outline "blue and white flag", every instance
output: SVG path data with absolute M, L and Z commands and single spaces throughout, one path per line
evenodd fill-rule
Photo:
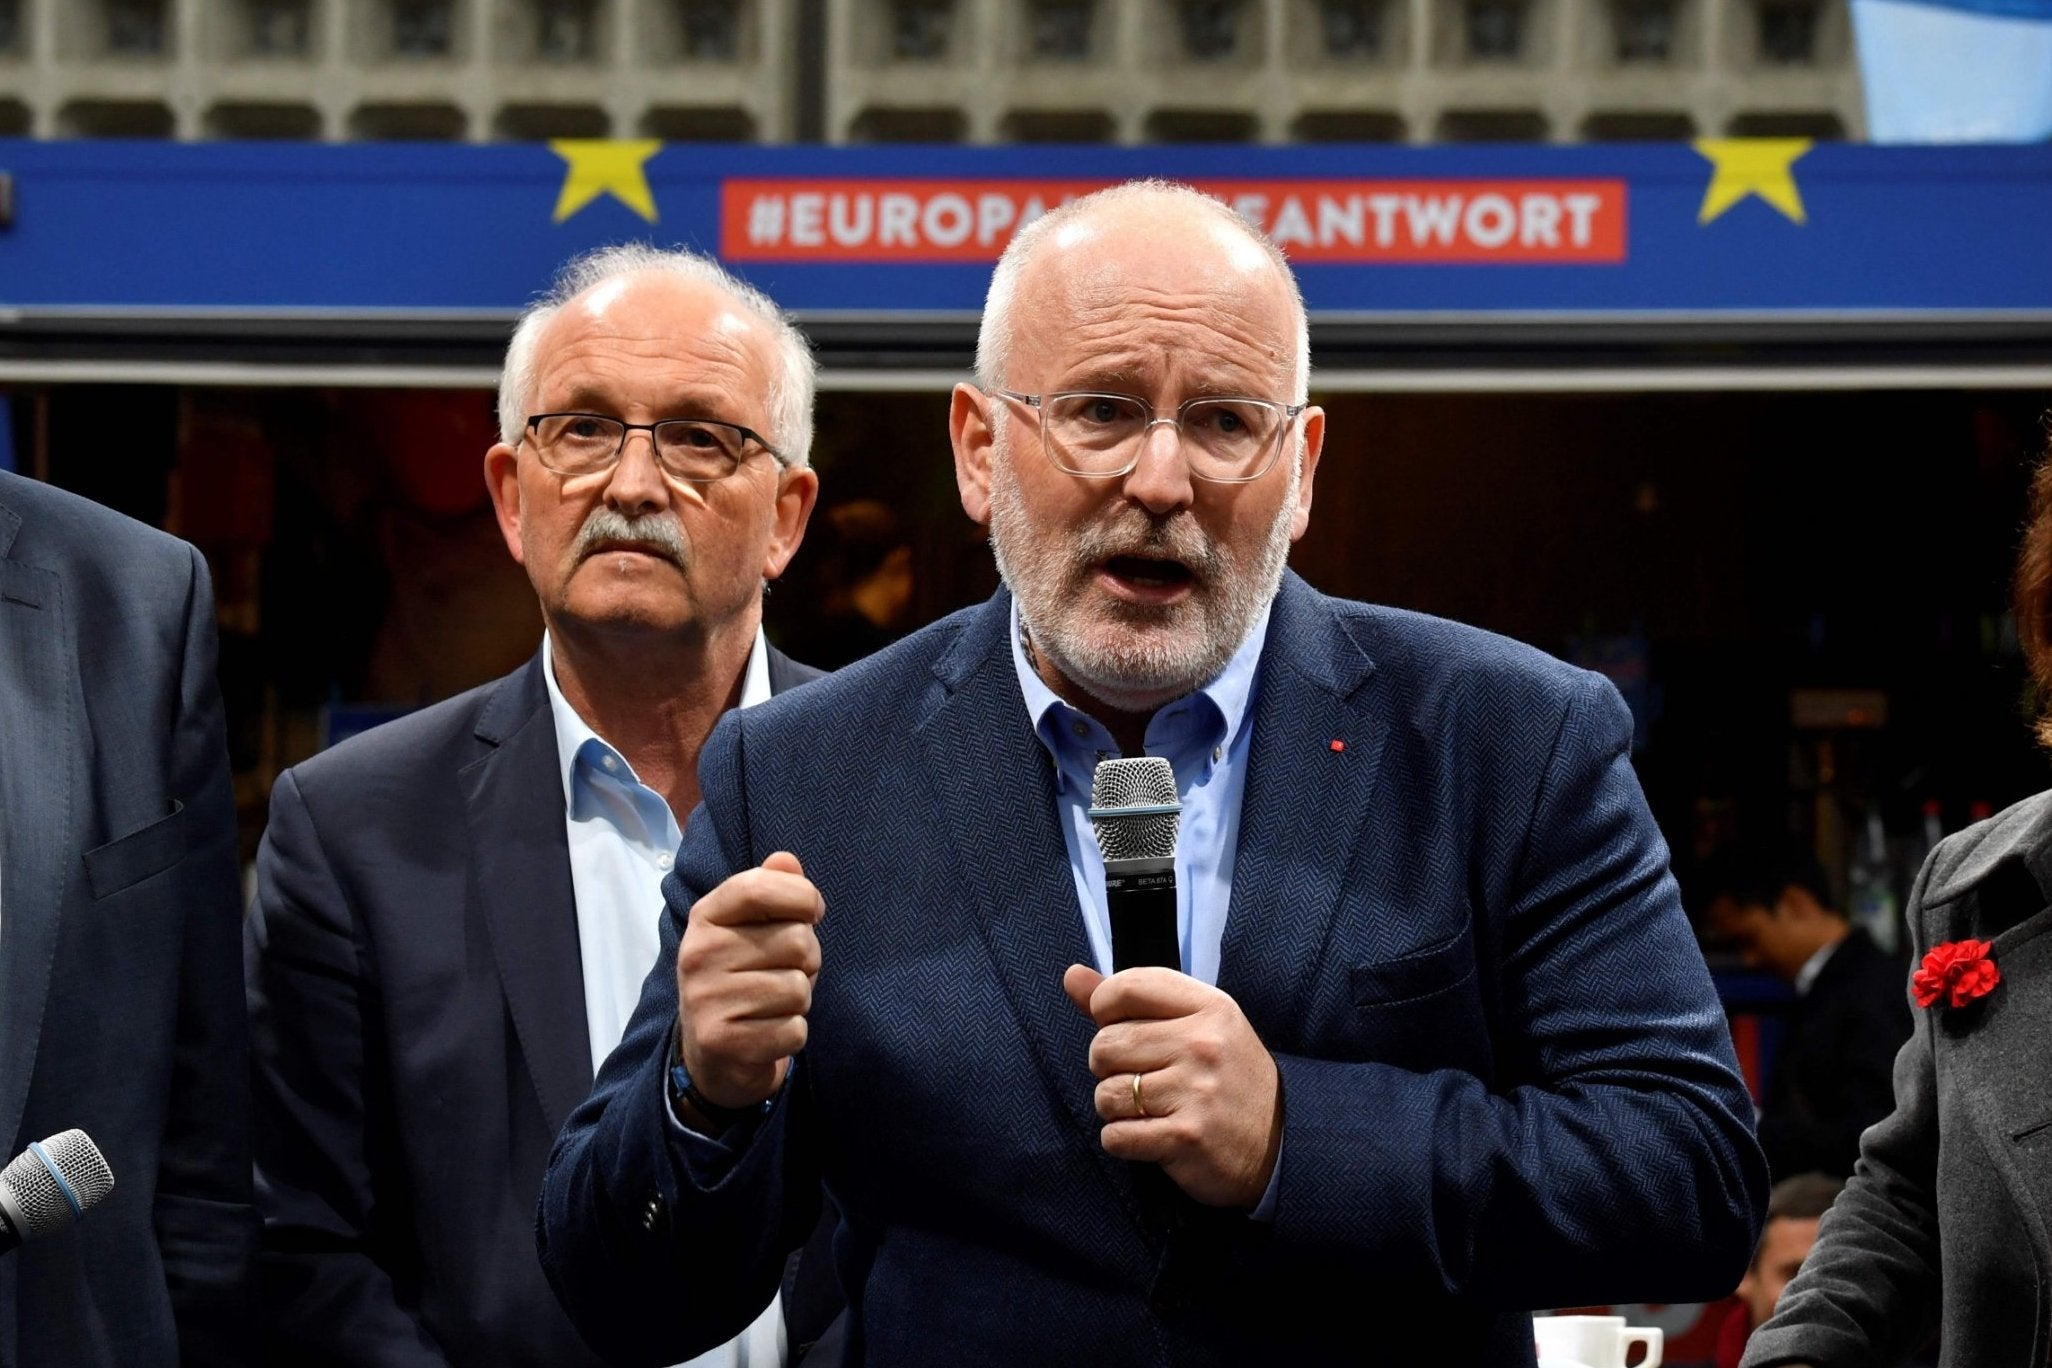
M 1869 140 L 1878 143 L 2030 142 L 2052 138 L 2052 0 L 1852 0 L 1852 17 L 1865 90 Z

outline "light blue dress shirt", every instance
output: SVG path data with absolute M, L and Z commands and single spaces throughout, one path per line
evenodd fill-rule
M 1250 704 L 1272 603 L 1216 677 L 1198 690 L 1164 706 L 1150 719 L 1143 741 L 1144 753 L 1171 762 L 1181 805 L 1176 856 L 1179 952 L 1185 974 L 1216 986 L 1228 913 L 1252 730 Z M 1117 744 L 1099 720 L 1067 704 L 1046 685 L 1027 659 L 1024 630 L 1015 598 L 1011 615 L 1011 647 L 1015 670 L 1035 733 L 1054 761 L 1058 815 L 1093 958 L 1100 973 L 1112 974 L 1111 934 L 1102 856 L 1088 817 L 1096 762 L 1120 755 Z M 1250 1216 L 1259 1221 L 1273 1220 L 1282 1164 L 1280 1149 L 1269 1183 Z
M 542 654 L 562 779 L 589 1041 L 594 1072 L 621 1039 L 644 982 L 658 956 L 664 901 L 660 887 L 681 841 L 681 829 L 665 798 L 639 781 L 629 762 L 568 704 L 554 675 L 551 645 L 545 635 Z M 685 1368 L 775 1368 L 785 1358 L 785 1330 L 778 1298 L 737 1338 L 693 1359 Z M 770 697 L 766 642 L 759 628 L 744 675 L 740 706 L 747 707 Z
M 1267 608 L 1219 674 L 1202 688 L 1161 708 L 1150 720 L 1144 739 L 1145 754 L 1170 761 L 1181 805 L 1176 860 L 1179 951 L 1186 974 L 1216 985 L 1233 874 L 1251 733 L 1250 701 L 1270 615 Z M 1045 684 L 1026 658 L 1017 601 L 1013 601 L 1011 630 L 1013 662 L 1035 733 L 1055 763 L 1057 809 L 1093 959 L 1101 972 L 1110 975 L 1113 961 L 1102 857 L 1088 815 L 1096 762 L 1120 755 L 1117 744 L 1100 721 L 1063 701 Z

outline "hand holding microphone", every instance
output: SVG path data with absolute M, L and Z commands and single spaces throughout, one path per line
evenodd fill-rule
M 1119 1158 L 1156 1163 L 1190 1196 L 1208 1205 L 1254 1207 L 1267 1187 L 1281 1142 L 1280 1082 L 1276 1064 L 1230 995 L 1182 973 L 1174 869 L 1180 810 L 1172 767 L 1164 758 L 1141 757 L 1101 760 L 1094 774 L 1091 816 L 1104 861 L 1115 973 L 1108 978 L 1087 965 L 1070 966 L 1062 983 L 1069 997 L 1099 1028 L 1089 1056 L 1105 1151 Z
M 794 855 L 777 851 L 758 868 L 732 875 L 692 906 L 677 955 L 680 1045 L 684 1064 L 698 1093 L 720 1108 L 743 1108 L 769 1099 L 781 1086 L 792 1056 L 805 1046 L 813 985 L 822 959 L 815 926 L 825 912 L 823 899 Z
M 1104 1150 L 1118 1158 L 1156 1163 L 1190 1196 L 1205 1205 L 1252 1208 L 1258 1203 L 1272 1175 L 1281 1139 L 1280 1080 L 1274 1061 L 1233 999 L 1216 987 L 1160 967 L 1133 968 L 1106 978 L 1090 966 L 1074 965 L 1065 972 L 1063 985 L 1070 998 L 1099 1028 L 1090 1048 L 1089 1067 L 1099 1081 L 1094 1097 Z

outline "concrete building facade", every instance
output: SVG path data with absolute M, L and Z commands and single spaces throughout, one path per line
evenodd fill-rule
M 0 0 L 0 136 L 514 140 L 571 137 L 783 142 L 1001 142 L 1586 141 L 1741 135 L 1859 137 L 1863 122 L 1846 0 Z

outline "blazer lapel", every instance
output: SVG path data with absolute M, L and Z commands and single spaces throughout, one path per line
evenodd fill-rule
M 921 728 L 930 775 L 921 800 L 929 806 L 922 825 L 947 834 L 958 859 L 961 887 L 975 891 L 974 911 L 997 977 L 1032 1047 L 1044 1079 L 1124 1193 L 1131 1194 L 1130 1177 L 1101 1149 L 1087 1054 L 1096 1029 L 1062 992 L 1061 976 L 1071 964 L 1091 962 L 1065 841 L 1056 818 L 1053 762 L 1031 728 L 1012 665 L 1008 638 L 1010 597 L 1002 591 L 981 608 L 935 668 L 947 695 Z
M 487 751 L 461 771 L 475 865 L 474 884 L 521 1050 L 551 1130 L 557 1129 L 590 1088 L 592 1074 L 577 925 L 556 741 L 539 655 L 498 685 L 480 714 L 474 734 Z
M 0 559 L 0 1141 L 17 1137 L 34 1066 L 53 957 L 70 882 L 66 861 L 81 859 L 85 814 L 78 812 L 77 763 L 87 750 L 70 621 L 56 574 L 46 568 Z M 20 517 L 0 506 L 0 554 L 11 547 Z
M 1303 986 L 1315 979 L 1315 958 L 1324 943 L 1369 809 L 1386 732 L 1355 697 L 1373 673 L 1373 663 L 1326 601 L 1294 574 L 1288 574 L 1275 601 L 1260 666 L 1228 917 L 1223 938 L 1219 984 L 1266 1037 L 1288 1042 L 1299 1019 Z M 1315 810 L 1306 809 L 1305 795 L 1317 794 Z

